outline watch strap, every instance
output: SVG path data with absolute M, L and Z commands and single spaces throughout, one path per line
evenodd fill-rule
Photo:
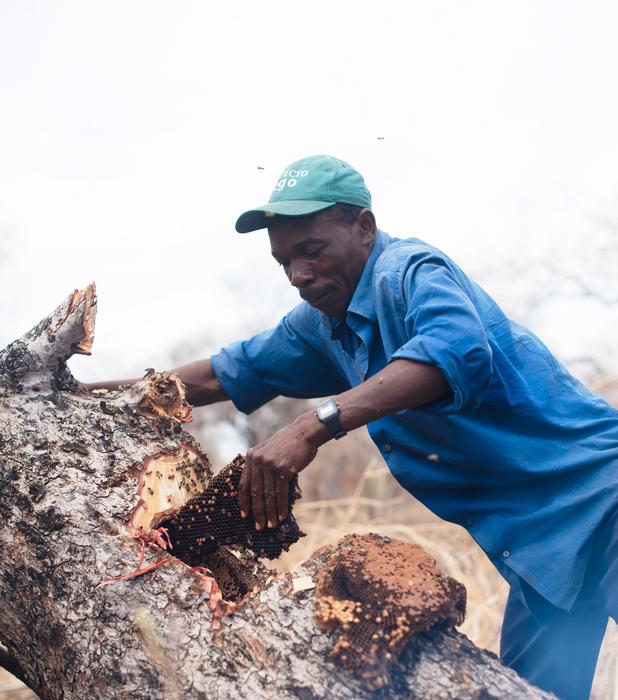
M 315 410 L 315 415 L 327 428 L 333 438 L 338 439 L 344 437 L 347 433 L 342 426 L 340 418 L 340 409 L 336 402 L 331 399 L 328 399 L 317 406 Z M 329 414 L 325 416 L 320 416 L 320 408 L 329 408 Z

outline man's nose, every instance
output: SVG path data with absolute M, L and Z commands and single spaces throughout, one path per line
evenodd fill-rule
M 298 263 L 292 262 L 288 271 L 289 282 L 294 286 L 298 288 L 302 288 L 313 281 L 313 274 L 308 266 Z

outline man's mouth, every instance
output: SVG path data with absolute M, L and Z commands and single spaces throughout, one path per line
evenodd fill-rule
M 330 294 L 330 290 L 326 290 L 315 294 L 309 295 L 305 294 L 301 294 L 301 297 L 311 305 L 316 306 L 325 300 Z

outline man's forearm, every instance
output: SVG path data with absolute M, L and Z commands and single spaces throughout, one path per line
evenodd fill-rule
M 193 362 L 171 370 L 180 377 L 187 390 L 187 401 L 194 406 L 202 406 L 229 399 L 214 373 L 210 359 L 205 359 Z M 99 389 L 116 390 L 122 385 L 131 385 L 140 380 L 135 379 L 113 380 L 103 382 L 89 383 L 85 385 L 89 390 Z
M 298 418 L 290 425 L 247 452 L 246 462 L 239 488 L 239 503 L 242 514 L 253 513 L 256 529 L 261 530 L 267 525 L 272 528 L 288 514 L 289 481 L 313 460 L 320 446 L 332 438 L 330 432 L 318 419 L 313 411 L 309 411 Z M 404 409 L 412 409 L 446 398 L 451 394 L 451 390 L 441 370 L 432 365 L 404 360 L 395 360 L 376 375 L 354 388 L 333 397 L 339 406 L 342 425 L 346 432 Z
M 203 406 L 222 401 L 230 400 L 214 372 L 210 358 L 193 362 L 171 370 L 178 375 L 185 386 L 187 390 L 187 399 L 193 406 Z
M 378 419 L 405 409 L 413 409 L 445 398 L 451 394 L 451 389 L 442 372 L 433 365 L 405 360 L 395 360 L 368 380 L 353 388 L 334 397 L 340 409 L 340 420 L 345 430 L 350 431 Z M 309 441 L 317 447 L 328 441 L 331 436 L 325 427 L 318 420 L 311 410 L 297 419 L 298 426 Z

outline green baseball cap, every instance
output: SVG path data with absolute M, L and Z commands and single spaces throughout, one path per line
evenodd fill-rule
M 338 203 L 357 205 L 366 208 L 371 208 L 371 196 L 361 175 L 346 162 L 327 155 L 315 155 L 298 160 L 287 167 L 278 180 L 268 203 L 254 208 L 243 213 L 236 222 L 236 232 L 246 233 L 267 227 L 274 216 L 303 216 L 317 212 L 333 206 Z

